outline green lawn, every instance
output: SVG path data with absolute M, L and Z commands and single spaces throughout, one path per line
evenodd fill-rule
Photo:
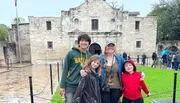
M 144 103 L 151 103 L 151 100 L 166 99 L 173 98 L 173 93 L 174 77 L 174 70 L 169 70 L 157 68 L 153 68 L 140 66 L 137 66 L 138 70 L 139 71 L 143 71 L 145 74 L 145 81 L 148 88 L 152 96 L 147 98 L 143 91 L 144 102 L 145 101 Z M 57 103 L 57 100 L 60 103 L 64 103 L 59 95 L 59 87 L 58 87 L 51 101 L 51 103 Z M 180 99 L 180 71 L 178 71 L 177 78 L 177 86 L 176 97 L 179 101 Z

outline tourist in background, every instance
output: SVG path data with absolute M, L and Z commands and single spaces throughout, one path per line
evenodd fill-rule
M 175 65 L 174 66 L 176 71 L 178 71 L 179 68 L 180 70 L 180 51 L 177 51 L 175 57 L 175 63 L 174 61 Z
M 142 58 L 142 65 L 144 66 L 146 62 L 146 58 L 147 58 L 145 54 L 146 53 L 143 53 Z
M 139 59 L 140 59 L 138 54 L 137 57 L 137 64 L 139 64 Z
M 164 54 L 162 56 L 162 68 L 167 65 L 167 56 L 168 55 Z
M 126 59 L 127 61 L 127 53 L 125 52 L 124 51 L 122 55 L 125 61 Z
M 171 71 L 172 67 L 172 52 L 169 52 L 167 56 L 167 69 L 170 69 Z
M 152 67 L 156 67 L 157 59 L 157 55 L 155 51 L 152 53 L 152 58 L 153 62 L 151 66 Z
M 130 60 L 131 59 L 130 52 L 127 58 L 127 60 Z

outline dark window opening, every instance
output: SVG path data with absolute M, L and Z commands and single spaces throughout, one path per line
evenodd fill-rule
M 98 30 L 98 19 L 92 19 L 92 30 Z
M 141 21 L 135 21 L 135 29 L 138 30 L 139 30 L 140 22 Z
M 141 41 L 136 41 L 136 48 L 141 48 Z
M 53 45 L 52 41 L 48 41 L 47 44 L 48 49 L 53 49 Z
M 47 30 L 51 30 L 51 21 L 46 21 Z

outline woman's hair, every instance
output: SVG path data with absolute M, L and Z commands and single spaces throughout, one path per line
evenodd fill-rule
M 107 53 L 108 55 L 107 50 L 108 46 L 109 45 L 105 46 L 104 52 L 104 56 L 107 57 Z M 116 51 L 116 47 L 114 45 L 113 49 L 114 47 L 114 53 Z
M 101 74 L 102 68 L 100 58 L 98 55 L 93 55 L 85 64 L 83 68 L 84 68 L 85 71 L 90 72 L 91 72 L 91 67 L 92 69 L 91 64 L 91 62 L 98 60 L 100 61 L 100 64 L 98 68 L 96 68 L 96 71 L 98 74 L 99 77 Z

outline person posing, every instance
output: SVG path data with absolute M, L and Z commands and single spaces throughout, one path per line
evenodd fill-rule
M 73 47 L 67 54 L 65 57 L 64 62 L 62 75 L 60 83 L 60 94 L 62 97 L 65 96 L 65 103 L 72 103 L 73 96 L 75 92 L 79 82 L 81 78 L 80 73 L 80 71 L 85 62 L 91 57 L 91 55 L 87 50 L 88 47 L 91 42 L 91 38 L 86 34 L 83 34 L 78 36 L 78 45 L 77 47 Z
M 100 59 L 98 55 L 93 55 L 87 62 L 84 67 L 83 69 L 87 72 L 87 75 L 80 80 L 82 81 L 80 81 L 73 98 L 73 103 L 101 103 L 100 84 L 99 86 L 99 77 L 101 73 L 101 64 Z
M 140 79 L 142 78 L 142 76 L 141 72 L 137 72 L 136 69 L 136 68 L 135 64 L 133 60 L 128 60 L 123 64 L 123 68 L 122 73 L 123 71 L 122 78 L 122 83 L 123 87 L 122 91 L 123 96 L 122 103 L 144 103 L 143 98 L 141 93 L 141 89 L 143 89 L 143 91 L 148 95 L 146 96 L 150 96 L 151 95 L 147 88 L 145 83 L 144 80 Z
M 102 72 L 100 78 L 100 86 L 102 87 L 107 84 L 110 86 L 110 91 L 106 92 L 102 90 L 101 93 L 102 103 L 117 103 L 120 97 L 121 87 L 122 87 L 121 84 L 122 64 L 123 66 L 124 60 L 122 57 L 115 53 L 116 48 L 114 43 L 108 43 L 105 47 L 105 49 L 104 54 L 101 54 L 100 57 L 102 65 Z

